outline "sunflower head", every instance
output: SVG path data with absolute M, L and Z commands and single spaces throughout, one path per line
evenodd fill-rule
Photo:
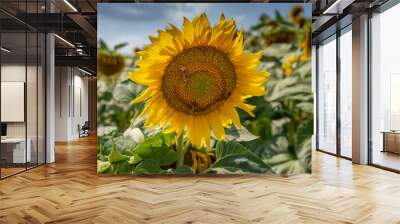
M 240 121 L 236 108 L 240 108 L 252 115 L 253 106 L 246 103 L 246 99 L 252 96 L 259 96 L 265 93 L 263 85 L 267 77 L 267 73 L 257 69 L 262 52 L 254 53 L 243 52 L 243 31 L 238 31 L 234 19 L 228 20 L 222 15 L 217 24 L 212 27 L 205 13 L 191 20 L 184 18 L 182 30 L 172 24 L 164 30 L 158 31 L 158 37 L 150 36 L 151 45 L 145 47 L 143 51 L 137 52 L 140 57 L 135 71 L 129 74 L 130 79 L 139 84 L 147 86 L 146 90 L 132 102 L 135 103 L 145 101 L 145 107 L 142 113 L 146 118 L 145 127 L 163 127 L 166 132 L 175 132 L 180 136 L 184 131 L 190 142 L 198 148 L 210 145 L 210 138 L 212 134 L 219 139 L 224 139 L 224 128 L 229 126 L 233 123 L 240 126 Z
M 118 78 L 121 73 L 123 70 L 125 65 L 125 61 L 123 56 L 115 52 L 107 50 L 99 50 L 97 54 L 97 60 L 98 70 L 103 78 L 108 80 L 112 78 Z
M 290 10 L 289 14 L 289 18 L 294 21 L 296 21 L 299 16 L 300 18 L 300 14 L 303 13 L 303 7 L 299 6 L 295 6 Z
M 294 31 L 288 30 L 283 30 L 280 28 L 276 28 L 271 31 L 265 34 L 264 41 L 265 46 L 269 46 L 274 43 L 280 44 L 283 43 L 289 43 L 293 42 L 296 38 L 296 34 Z
M 297 56 L 294 54 L 293 54 L 283 63 L 282 68 L 285 75 L 288 76 L 292 75 L 293 71 L 293 66 L 297 61 Z
M 301 56 L 301 61 L 305 61 L 309 59 L 311 56 L 311 28 L 310 26 L 306 26 L 304 30 L 304 36 L 303 40 L 301 44 L 301 49 L 302 47 L 303 52 Z

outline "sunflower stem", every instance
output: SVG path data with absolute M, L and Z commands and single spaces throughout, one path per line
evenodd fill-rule
M 176 168 L 183 166 L 184 160 L 184 156 L 188 148 L 188 144 L 184 145 L 184 141 L 183 134 L 182 134 L 178 137 L 177 141 L 176 146 L 177 157 Z

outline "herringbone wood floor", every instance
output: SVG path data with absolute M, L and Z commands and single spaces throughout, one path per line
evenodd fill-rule
M 40 167 L 7 179 L 0 181 L 0 223 L 173 223 L 317 223 L 400 223 L 400 175 L 366 166 L 353 165 L 348 161 L 317 152 L 313 153 L 313 174 L 284 177 L 276 176 L 204 177 L 143 177 L 121 176 L 97 176 L 96 171 L 95 138 L 91 137 L 67 144 L 57 144 L 57 163 Z

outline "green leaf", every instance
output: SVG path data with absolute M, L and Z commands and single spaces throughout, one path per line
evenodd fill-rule
M 305 170 L 299 161 L 293 154 L 285 153 L 279 153 L 274 156 L 266 161 L 267 164 L 278 174 L 293 174 L 304 173 Z
M 234 155 L 229 155 L 222 158 L 222 159 L 218 160 L 212 165 L 211 170 L 215 170 L 222 169 L 221 168 L 230 172 L 241 173 L 272 173 L 272 171 L 269 166 L 265 164 L 262 160 L 251 154 L 232 154 Z
M 275 19 L 277 22 L 281 22 L 285 21 L 284 18 L 283 18 L 278 10 L 276 10 L 275 13 Z
M 246 148 L 251 149 L 252 152 L 258 157 L 262 159 L 267 158 L 269 158 L 276 153 L 275 150 L 275 149 L 271 143 L 266 141 L 262 139 L 258 139 L 251 141 L 242 143 Z
M 275 101 L 280 100 L 283 98 L 298 94 L 312 94 L 311 84 L 307 81 L 299 81 L 299 78 L 296 76 L 291 76 L 278 81 L 274 86 L 271 86 L 272 90 L 272 91 L 264 97 L 268 101 Z
M 136 144 L 134 140 L 128 137 L 122 136 L 120 136 L 114 139 L 114 143 L 116 147 L 116 148 L 121 154 L 126 155 L 132 155 L 131 151 L 135 148 Z
M 138 163 L 143 160 L 142 159 L 142 158 L 135 153 L 134 154 L 134 155 L 129 157 L 128 163 L 133 165 Z
M 297 155 L 300 165 L 305 169 L 303 170 L 307 173 L 311 173 L 311 149 L 312 139 L 310 138 L 306 138 L 302 143 L 298 145 L 297 150 Z
M 168 150 L 166 154 L 161 158 L 160 163 L 161 166 L 165 166 L 173 164 L 177 159 L 177 155 L 175 151 L 173 150 Z
M 113 98 L 117 101 L 124 103 L 129 103 L 133 100 L 132 99 L 136 97 L 136 95 L 134 91 L 131 86 L 125 84 L 119 83 L 121 84 L 117 84 L 113 92 Z
M 156 174 L 162 172 L 162 170 L 158 162 L 153 160 L 145 160 L 141 162 L 135 167 L 134 172 L 138 174 Z
M 236 142 L 232 141 L 227 142 L 221 141 L 219 141 L 216 146 L 216 152 L 215 150 L 217 160 L 229 155 L 238 154 L 238 155 L 243 154 L 251 153 L 247 148 L 240 144 Z
M 271 134 L 274 135 L 278 135 L 283 133 L 284 132 L 285 132 L 284 126 L 290 122 L 291 120 L 289 118 L 285 117 L 284 118 L 278 119 L 273 120 L 271 123 Z
M 101 39 L 99 41 L 99 46 L 100 50 L 108 50 L 108 47 L 106 43 Z
M 138 172 L 147 173 L 140 170 L 145 168 L 140 168 L 141 166 L 147 167 L 151 167 L 150 171 L 155 173 L 155 166 L 158 166 L 158 171 L 164 172 L 160 166 L 167 166 L 171 165 L 175 162 L 177 158 L 176 153 L 170 146 L 172 146 L 172 142 L 174 138 L 175 134 L 168 134 L 158 133 L 148 138 L 142 143 L 137 146 L 134 152 L 138 156 L 143 160 L 137 165 L 140 165 L 139 170 Z M 150 166 L 149 160 L 152 165 Z
M 312 114 L 314 111 L 314 107 L 313 103 L 307 102 L 302 102 L 298 104 L 297 103 L 297 107 L 298 107 L 305 112 Z
M 136 144 L 139 144 L 143 142 L 144 140 L 144 135 L 140 129 L 141 128 L 132 128 L 130 127 L 124 131 L 123 136 L 127 138 L 131 141 Z M 131 148 L 132 150 L 135 148 Z
M 225 136 L 226 140 L 231 141 L 240 141 L 238 142 L 245 141 L 251 141 L 258 138 L 258 136 L 256 136 L 251 133 L 244 127 L 243 126 L 239 127 L 232 125 L 232 127 L 228 129 L 226 129 L 225 134 Z
M 311 117 L 310 119 L 304 120 L 299 126 L 296 134 L 297 136 L 297 142 L 301 142 L 305 140 L 306 139 L 311 139 L 312 133 L 313 135 L 313 131 L 314 125 L 313 120 Z
M 118 44 L 114 46 L 114 50 L 118 50 L 128 45 L 128 43 L 121 43 L 119 44 Z
M 166 143 L 171 144 L 172 140 L 172 135 L 170 134 L 166 134 L 158 133 L 155 135 L 150 137 L 136 147 L 135 151 L 140 157 L 144 159 L 149 158 L 155 159 L 155 160 L 159 161 L 171 150 Z
M 217 143 L 216 150 L 216 156 L 217 160 L 212 166 L 210 170 L 213 171 L 217 171 L 223 169 L 229 172 L 258 173 L 270 173 L 271 171 L 270 167 L 268 166 L 260 159 L 248 149 L 242 145 L 234 141 L 226 142 L 221 141 Z
M 298 68 L 297 70 L 296 68 L 296 72 L 299 73 L 300 77 L 305 77 L 309 74 L 311 73 L 311 63 L 305 63 L 301 64 Z
M 163 134 L 161 133 L 159 133 L 157 134 L 153 136 L 152 136 L 146 140 L 145 141 L 144 143 L 151 147 L 162 147 L 164 142 Z
M 124 161 L 129 160 L 130 157 L 125 155 L 120 154 L 117 150 L 115 144 L 113 144 L 111 152 L 108 157 L 109 162 L 114 163 L 116 163 Z
M 141 147 L 136 150 L 136 152 L 141 158 L 145 160 L 148 159 L 153 159 L 159 162 L 168 151 L 168 149 L 163 147 L 155 147 L 157 148 L 149 147 Z
M 186 165 L 182 165 L 184 166 L 179 167 L 175 170 L 175 174 L 194 174 L 194 173 L 191 167 Z
M 111 163 L 108 161 L 104 162 L 99 160 L 97 162 L 97 173 L 104 173 L 111 167 Z
M 310 173 L 311 171 L 311 137 L 307 137 L 302 143 L 296 145 L 295 149 L 295 153 L 290 152 L 289 150 L 280 152 L 276 154 L 270 158 L 265 160 L 266 164 L 267 164 L 278 174 L 296 174 L 305 172 Z
M 173 140 L 175 139 L 176 134 L 174 133 L 165 133 L 167 134 L 163 134 L 163 141 L 165 145 L 169 147 L 170 146 L 173 144 Z
M 289 99 L 296 101 L 309 102 L 313 102 L 313 100 L 314 96 L 311 94 L 297 94 L 299 95 L 288 96 L 288 100 Z
M 99 140 L 103 141 L 104 138 L 106 138 L 106 136 L 111 136 L 115 135 L 116 131 L 117 133 L 117 128 L 112 126 L 101 126 L 97 128 L 99 129 L 97 131 L 99 139 Z
M 134 165 L 129 164 L 127 161 L 122 161 L 124 162 L 115 163 L 111 164 L 111 169 L 109 170 L 111 173 L 118 174 L 131 174 L 134 169 Z

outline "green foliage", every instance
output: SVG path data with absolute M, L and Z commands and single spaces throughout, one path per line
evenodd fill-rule
M 157 134 L 147 137 L 144 142 L 137 144 L 130 138 L 122 136 L 113 137 L 105 136 L 99 136 L 98 165 L 98 173 L 113 173 L 118 174 L 122 173 L 141 174 L 166 173 L 168 169 L 173 167 L 173 165 L 176 161 L 177 157 L 173 142 L 175 138 L 175 134 L 169 134 L 157 133 Z M 176 172 L 182 173 L 189 172 L 183 168 Z M 105 152 L 105 148 L 111 148 L 109 153 Z M 174 172 L 171 168 L 170 172 Z M 104 156 L 106 153 L 109 156 Z
M 261 23 L 251 29 L 247 41 L 246 39 L 247 46 L 255 51 L 260 50 L 264 50 L 265 54 L 261 59 L 262 63 L 261 66 L 271 73 L 266 86 L 268 93 L 262 97 L 255 97 L 249 100 L 251 103 L 257 106 L 255 111 L 256 117 L 252 118 L 245 114 L 241 114 L 241 120 L 247 120 L 244 123 L 248 130 L 261 138 L 243 144 L 249 148 L 278 174 L 292 174 L 306 172 L 311 172 L 311 137 L 313 133 L 313 95 L 311 87 L 311 67 L 310 60 L 304 61 L 298 60 L 292 65 L 293 71 L 290 75 L 285 75 L 282 69 L 284 62 L 290 55 L 294 55 L 299 58 L 302 52 L 297 43 L 303 39 L 308 30 L 295 23 L 279 17 L 275 20 L 264 16 Z M 263 40 L 261 38 L 280 31 L 290 31 L 295 33 L 296 38 L 286 43 L 272 43 L 265 48 L 262 41 L 256 42 L 253 40 Z M 308 20 L 303 26 L 310 25 Z
M 127 43 L 120 43 L 114 46 L 113 49 L 110 49 L 110 48 L 104 40 L 100 39 L 98 43 L 98 50 L 102 51 L 106 51 L 111 53 L 115 53 L 119 50 L 123 48 L 129 44 Z
M 163 170 L 161 169 L 159 164 L 156 160 L 148 159 L 149 160 L 145 160 L 140 163 L 135 167 L 134 172 L 137 174 L 153 174 L 162 173 Z
M 118 83 L 114 85 L 107 85 L 99 80 L 97 88 L 98 89 L 97 108 L 98 113 L 97 114 L 98 123 L 104 126 L 111 126 L 116 128 L 117 130 L 122 131 L 128 128 L 131 124 L 131 120 L 135 114 L 140 113 L 141 109 L 141 105 L 130 105 L 131 102 L 138 94 L 143 88 L 136 85 L 132 82 L 128 80 L 126 74 L 123 74 L 120 79 Z
M 272 173 L 270 167 L 259 158 L 251 151 L 244 146 L 237 142 L 233 141 L 227 142 L 221 141 L 216 144 L 216 161 L 209 170 L 212 171 L 227 173 Z
M 129 156 L 124 155 L 119 153 L 116 149 L 116 148 L 115 144 L 113 144 L 111 152 L 108 156 L 108 161 L 111 163 L 117 163 L 129 160 Z
M 191 167 L 186 165 L 184 165 L 176 169 L 175 173 L 178 174 L 194 174 L 194 173 Z
M 282 174 L 311 173 L 311 138 L 313 131 L 313 94 L 311 88 L 311 65 L 310 60 L 300 60 L 304 51 L 302 43 L 305 38 L 311 23 L 311 19 L 297 18 L 294 22 L 277 13 L 274 18 L 263 15 L 257 23 L 245 32 L 245 50 L 253 52 L 264 51 L 259 68 L 269 72 L 270 76 L 265 86 L 268 92 L 264 96 L 248 98 L 248 103 L 256 106 L 253 118 L 243 111 L 239 111 L 242 127 L 233 126 L 225 131 L 225 141 L 214 140 L 211 148 L 197 149 L 206 155 L 210 155 L 211 166 L 202 173 L 245 173 Z M 143 117 L 139 116 L 143 109 L 143 104 L 132 105 L 131 101 L 143 91 L 145 87 L 137 85 L 128 79 L 128 71 L 134 71 L 137 55 L 124 56 L 126 65 L 123 73 L 117 79 L 110 83 L 98 80 L 98 145 L 97 149 L 98 173 L 127 174 L 196 174 L 192 167 L 193 162 L 190 153 L 194 148 L 189 145 L 184 160 L 184 165 L 176 168 L 177 152 L 174 134 L 165 134 L 160 130 L 149 130 L 143 127 Z M 128 135 L 123 135 L 128 128 L 139 128 L 145 136 L 144 142 L 139 142 Z M 104 51 L 115 52 L 126 46 L 125 42 L 110 48 L 104 41 L 99 40 L 99 49 Z M 285 73 L 283 67 L 290 57 L 296 57 L 295 63 L 290 64 L 291 72 Z
M 98 160 L 97 163 L 97 173 L 104 173 L 111 167 L 111 163 L 108 161 L 102 162 L 104 161 Z
M 225 139 L 229 141 L 240 141 L 238 142 L 245 141 L 250 141 L 258 138 L 258 136 L 256 136 L 251 133 L 244 127 L 243 126 L 239 128 L 233 125 L 231 128 L 225 129 Z
M 154 166 L 157 166 L 161 170 L 160 166 L 167 166 L 171 165 L 176 161 L 177 157 L 176 153 L 172 146 L 172 142 L 174 134 L 165 134 L 159 133 L 153 136 L 152 136 L 136 147 L 135 152 L 144 160 L 137 166 L 141 166 L 141 173 L 147 167 L 152 168 L 149 172 L 153 171 Z M 152 166 L 147 165 L 151 161 Z

